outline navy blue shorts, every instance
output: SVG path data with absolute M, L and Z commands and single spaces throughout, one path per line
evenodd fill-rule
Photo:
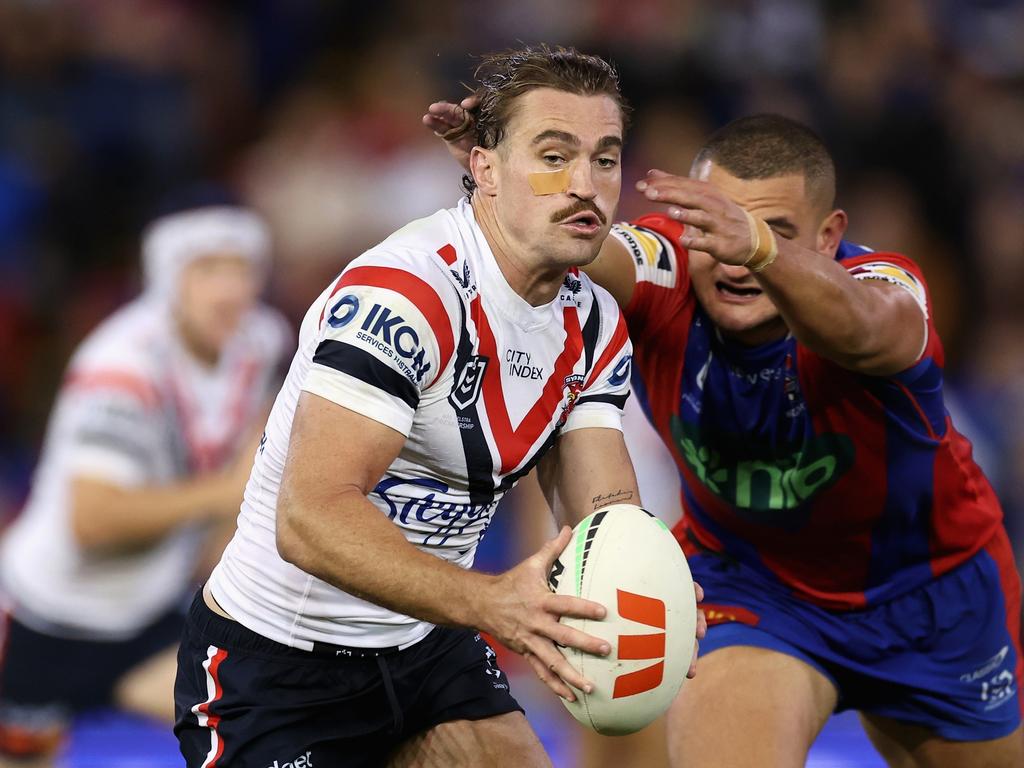
M 702 656 L 726 646 L 756 646 L 782 652 L 806 662 L 832 681 L 840 694 L 837 710 L 853 709 L 926 727 L 939 736 L 953 741 L 977 741 L 1002 737 L 1014 731 L 1021 722 L 1022 700 L 1018 690 L 1024 670 L 1020 641 L 1021 587 L 1005 537 L 1000 537 L 962 565 L 907 594 L 863 611 L 839 612 L 826 610 L 793 597 L 783 586 L 742 565 L 707 553 L 688 558 L 693 577 L 705 590 L 704 608 L 711 626 L 699 649 Z
M 129 639 L 121 640 L 77 639 L 36 631 L 8 614 L 0 653 L 0 754 L 32 755 L 53 751 L 71 718 L 77 712 L 112 705 L 115 688 L 123 676 L 133 668 L 154 656 L 173 647 L 180 637 L 185 615 L 176 607 Z
M 497 667 L 493 651 L 475 631 L 437 627 L 423 640 L 405 649 L 344 649 L 332 645 L 309 652 L 276 643 L 210 611 L 199 593 L 192 604 L 179 652 L 175 699 L 177 721 L 174 729 L 188 768 L 266 768 L 270 766 L 381 766 L 401 741 L 441 723 L 461 719 L 476 720 L 522 710 L 510 693 L 506 675 Z

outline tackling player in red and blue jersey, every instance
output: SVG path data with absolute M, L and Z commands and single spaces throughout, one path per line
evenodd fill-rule
M 1021 728 L 1020 586 L 995 493 L 971 456 L 970 443 L 953 427 L 943 401 L 943 357 L 920 268 L 904 255 L 871 251 L 843 240 L 847 217 L 833 207 L 834 173 L 829 153 L 810 131 L 784 118 L 762 116 L 736 121 L 708 140 L 687 180 L 655 172 L 637 186 L 652 200 L 669 204 L 667 211 L 614 229 L 593 272 L 623 304 L 635 348 L 634 389 L 680 470 L 685 516 L 677 531 L 696 579 L 704 585 L 710 630 L 702 648 L 701 673 L 674 706 L 669 749 L 676 765 L 700 753 L 728 765 L 802 765 L 815 735 L 833 710 L 859 709 L 873 742 L 892 765 L 1024 765 Z M 778 256 L 754 259 L 760 270 L 747 269 L 753 233 L 743 209 L 767 222 L 775 232 Z M 627 255 L 636 268 L 623 277 Z
M 625 312 L 634 348 L 633 389 L 680 470 L 685 515 L 677 530 L 695 579 L 705 588 L 709 632 L 701 647 L 700 672 L 675 702 L 667 720 L 672 765 L 803 766 L 811 744 L 833 711 L 858 709 L 870 738 L 892 767 L 1024 766 L 1021 720 L 1021 589 L 995 493 L 971 456 L 970 443 L 953 427 L 943 401 L 943 350 L 933 324 L 925 280 L 915 263 L 901 254 L 876 252 L 844 240 L 847 215 L 836 207 L 834 162 L 820 139 L 803 125 L 779 116 L 763 115 L 735 120 L 712 136 L 700 150 L 688 179 L 652 170 L 636 187 L 667 210 L 613 229 L 588 273 L 614 295 Z M 432 104 L 423 122 L 436 130 L 459 126 L 476 104 L 472 96 L 460 104 Z M 444 133 L 451 154 L 463 163 L 471 141 Z

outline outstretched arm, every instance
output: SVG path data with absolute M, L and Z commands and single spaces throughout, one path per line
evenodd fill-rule
M 891 375 L 914 365 L 924 345 L 926 329 L 921 307 L 907 290 L 879 280 L 855 280 L 840 263 L 772 233 L 763 222 L 751 221 L 746 212 L 713 185 L 701 180 L 653 172 L 636 186 L 652 201 L 668 204 L 668 215 L 689 226 L 680 243 L 686 248 L 706 252 L 723 264 L 752 267 L 752 274 L 778 309 L 791 332 L 802 344 L 845 368 L 869 375 Z M 840 217 L 844 228 L 846 215 L 837 210 L 831 215 Z M 755 256 L 751 254 L 757 241 L 763 246 Z M 778 252 L 770 256 L 772 239 Z

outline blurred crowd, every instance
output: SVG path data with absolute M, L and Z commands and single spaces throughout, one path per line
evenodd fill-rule
M 702 138 L 729 118 L 769 110 L 799 118 L 818 130 L 835 153 L 839 171 L 839 205 L 850 213 L 849 238 L 875 248 L 905 252 L 924 266 L 946 350 L 951 409 L 1000 493 L 1020 552 L 1024 550 L 1024 214 L 1024 3 L 1010 0 L 500 0 L 378 0 L 374 3 L 319 0 L 0 0 L 0 425 L 0 519 L 15 514 L 25 494 L 54 392 L 73 346 L 108 313 L 137 291 L 139 234 L 168 193 L 199 180 L 228 184 L 265 215 L 275 235 L 275 267 L 269 298 L 297 324 L 311 300 L 346 262 L 405 222 L 454 203 L 460 194 L 460 171 L 419 121 L 427 103 L 461 98 L 477 54 L 529 42 L 567 43 L 613 59 L 636 112 L 627 146 L 622 219 L 648 209 L 631 186 L 649 167 L 685 173 Z

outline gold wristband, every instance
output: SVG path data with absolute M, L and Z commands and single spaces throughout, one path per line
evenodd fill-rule
M 744 210 L 750 228 L 751 238 L 751 250 L 742 265 L 754 272 L 761 272 L 776 260 L 778 253 L 778 246 L 774 233 L 764 220 L 751 214 Z

